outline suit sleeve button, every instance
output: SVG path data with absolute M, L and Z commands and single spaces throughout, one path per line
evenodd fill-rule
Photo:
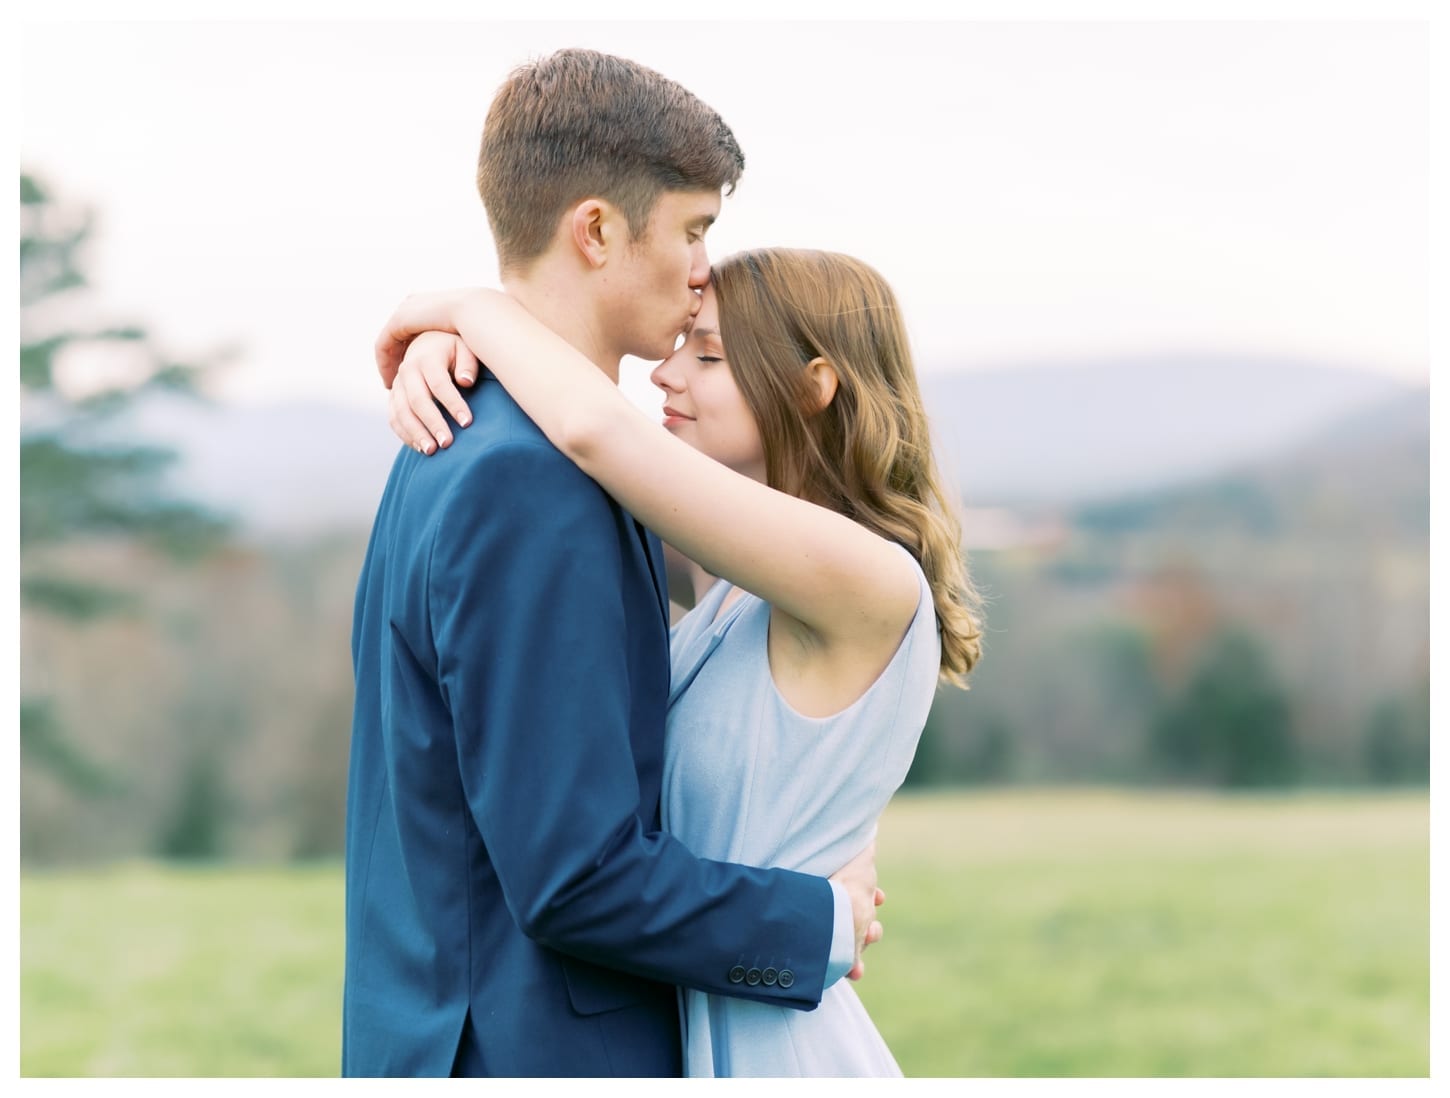
M 733 984 L 741 984 L 746 978 L 746 971 L 743 966 L 737 965 L 729 970 L 728 977 L 729 981 Z
M 769 967 L 764 969 L 761 975 L 762 983 L 768 986 L 776 986 L 779 977 L 779 973 L 775 968 Z
M 762 971 L 756 968 L 751 968 L 745 975 L 745 981 L 748 986 L 756 986 L 761 982 L 762 976 Z
M 787 989 L 794 985 L 795 977 L 793 971 L 788 969 L 781 969 L 778 974 L 777 980 L 779 988 Z

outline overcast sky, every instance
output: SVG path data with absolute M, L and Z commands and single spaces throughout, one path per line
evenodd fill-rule
M 762 244 L 824 247 L 860 255 L 887 275 L 903 301 L 923 370 L 980 368 L 1184 349 L 1293 356 L 1427 380 L 1428 34 L 1409 23 L 837 22 L 160 22 L 109 24 L 87 20 L 22 26 L 20 161 L 101 214 L 91 269 L 108 310 L 149 323 L 178 353 L 236 342 L 245 352 L 226 378 L 225 396 L 252 404 L 300 398 L 380 405 L 369 344 L 389 309 L 407 290 L 493 281 L 496 263 L 472 179 L 479 132 L 492 93 L 514 64 L 566 45 L 626 54 L 679 80 L 720 111 L 746 150 L 747 173 L 709 238 L 713 255 Z

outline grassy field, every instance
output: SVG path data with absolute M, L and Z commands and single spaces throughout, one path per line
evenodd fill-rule
M 885 939 L 867 953 L 868 972 L 858 989 L 909 1076 L 1425 1076 L 1429 1068 L 1428 798 L 1422 795 L 1237 798 L 1041 792 L 899 797 L 882 823 L 878 862 L 888 898 Z M 25 872 L 21 880 L 21 1071 L 23 1075 L 334 1076 L 338 1063 L 342 944 L 342 884 L 340 867 L 190 869 L 135 864 L 82 872 Z

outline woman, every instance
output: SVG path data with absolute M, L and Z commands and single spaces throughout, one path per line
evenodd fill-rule
M 385 373 L 410 337 L 433 327 L 459 333 L 458 373 L 476 376 L 467 350 L 483 362 L 555 445 L 676 551 L 671 558 L 693 591 L 695 605 L 674 628 L 662 824 L 700 856 L 828 874 L 872 839 L 876 819 L 907 773 L 940 676 L 960 683 L 979 656 L 978 600 L 962 563 L 959 529 L 935 473 L 925 417 L 897 304 L 883 278 L 861 261 L 829 252 L 771 249 L 737 254 L 717 265 L 683 345 L 651 374 L 665 395 L 664 432 L 647 420 L 594 365 L 505 296 L 487 291 L 409 298 L 378 341 Z M 847 981 L 837 981 L 812 1013 L 684 990 L 686 1067 L 688 1075 L 898 1075 L 900 1071 Z M 408 358 L 394 385 L 391 423 L 404 440 L 432 452 L 424 421 L 438 419 L 433 396 L 456 402 L 443 363 L 421 364 Z

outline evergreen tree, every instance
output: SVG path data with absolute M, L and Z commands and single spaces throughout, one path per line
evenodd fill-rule
M 1149 746 L 1158 774 L 1171 780 L 1235 788 L 1285 785 L 1296 777 L 1298 762 L 1291 726 L 1291 709 L 1287 692 L 1274 673 L 1267 653 L 1255 637 L 1239 629 L 1228 629 L 1214 638 L 1183 691 L 1166 705 L 1154 723 Z
M 1378 784 L 1428 784 L 1430 773 L 1430 727 L 1429 682 L 1427 678 L 1420 687 L 1404 694 L 1383 698 L 1374 706 L 1368 721 L 1364 744 L 1365 769 L 1370 780 Z
M 227 529 L 225 522 L 196 503 L 177 498 L 167 490 L 165 474 L 176 455 L 168 449 L 128 439 L 118 421 L 143 394 L 166 391 L 196 396 L 209 364 L 186 364 L 165 356 L 142 326 L 76 323 L 94 312 L 86 300 L 82 256 L 93 227 L 91 211 L 59 199 L 48 185 L 33 174 L 20 173 L 20 474 L 19 515 L 22 609 L 79 622 L 136 608 L 137 594 L 74 575 L 54 562 L 57 547 L 88 540 L 123 539 L 145 544 L 179 558 L 194 558 L 216 545 Z M 78 789 L 106 788 L 112 779 L 66 740 L 52 699 L 22 696 L 20 718 L 22 762 L 43 768 Z M 89 356 L 95 361 L 125 361 L 124 378 L 85 392 L 65 383 L 65 367 Z

